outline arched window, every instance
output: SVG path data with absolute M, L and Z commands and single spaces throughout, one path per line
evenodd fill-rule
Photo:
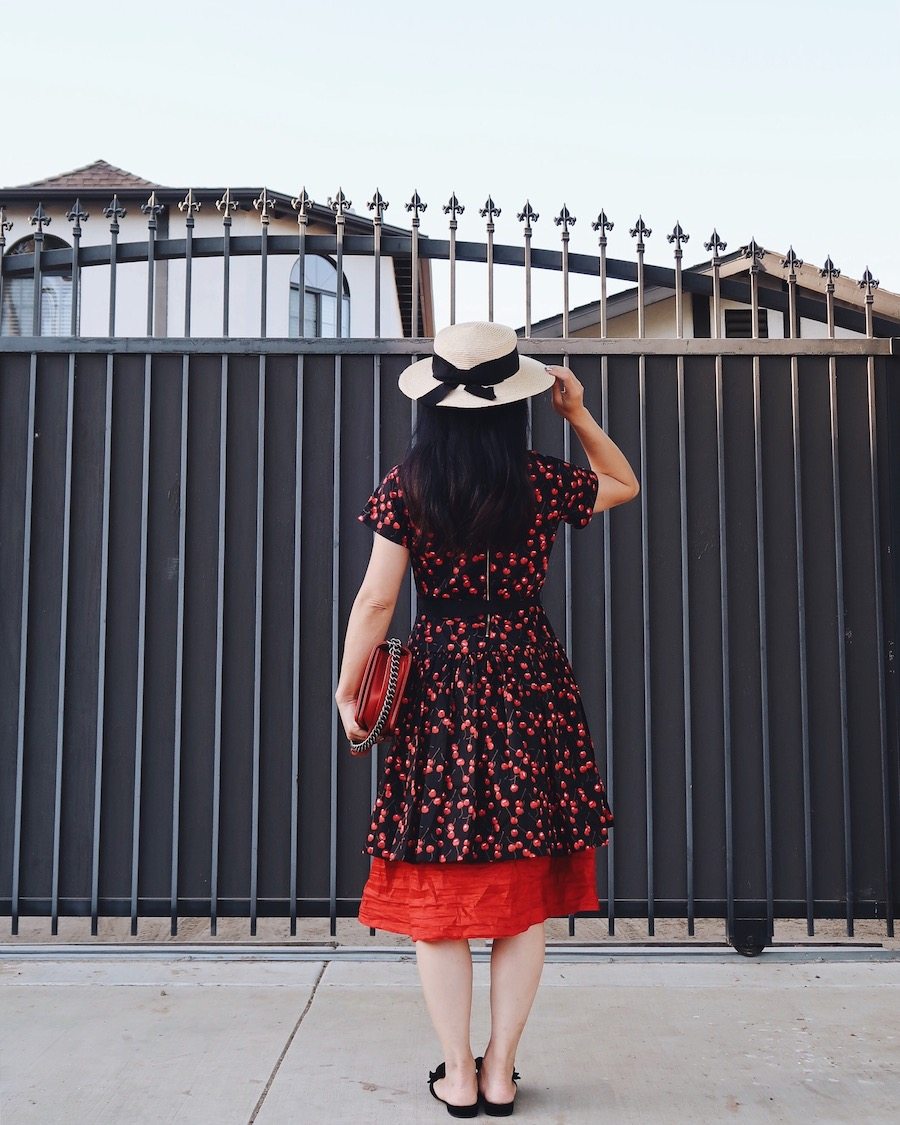
M 293 264 L 290 281 L 289 334 L 294 336 L 315 337 L 332 337 L 336 336 L 337 269 L 330 259 L 317 255 L 306 255 L 305 260 L 304 281 L 303 322 L 301 327 L 299 315 L 300 310 L 299 259 Z M 342 316 L 341 337 L 350 337 L 350 292 L 345 276 L 342 280 Z
M 4 284 L 3 303 L 0 313 L 0 335 L 17 336 L 31 336 L 33 332 L 34 298 L 34 282 L 32 276 L 7 277 Z M 42 274 L 41 319 L 40 335 L 56 336 L 71 334 L 72 278 L 70 272 L 65 274 Z M 34 256 L 34 238 L 29 236 L 12 245 L 6 255 L 19 255 Z M 68 248 L 69 244 L 56 236 L 44 234 L 43 250 Z

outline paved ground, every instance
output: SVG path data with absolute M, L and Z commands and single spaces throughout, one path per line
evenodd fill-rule
M 363 952 L 282 946 L 240 951 L 154 947 L 150 956 L 73 947 L 37 948 L 21 940 L 0 946 L 0 1120 L 4 1125 L 208 1123 L 366 1123 L 392 1125 L 449 1121 L 445 1109 L 430 1098 L 424 1080 L 441 1057 L 423 1004 L 412 950 L 385 947 L 380 960 L 359 960 Z M 514 1120 L 546 1123 L 815 1122 L 894 1123 L 900 1101 L 900 954 L 883 942 L 881 950 L 777 948 L 753 960 L 712 948 L 687 952 L 621 945 L 570 963 L 549 961 L 516 1064 L 523 1076 Z M 487 963 L 477 959 L 473 1046 L 479 1054 L 487 1038 Z M 571 946 L 552 955 L 584 958 L 584 951 Z M 487 951 L 472 942 L 478 959 Z

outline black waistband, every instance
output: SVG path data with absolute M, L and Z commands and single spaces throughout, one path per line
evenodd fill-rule
M 520 610 L 542 608 L 542 602 L 538 596 L 512 595 L 508 597 L 495 596 L 489 599 L 471 595 L 462 595 L 450 597 L 433 596 L 418 594 L 418 611 L 441 617 L 458 617 L 472 618 L 488 614 L 495 614 Z

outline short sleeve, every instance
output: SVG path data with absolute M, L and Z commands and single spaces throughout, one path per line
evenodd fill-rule
M 596 472 L 570 462 L 560 461 L 561 481 L 561 496 L 559 512 L 560 518 L 576 528 L 583 528 L 590 523 L 599 488 L 599 478 Z
M 408 548 L 411 547 L 414 535 L 407 511 L 403 491 L 399 481 L 399 467 L 395 465 L 386 475 L 367 501 L 361 512 L 357 515 L 357 519 L 370 527 L 377 533 Z

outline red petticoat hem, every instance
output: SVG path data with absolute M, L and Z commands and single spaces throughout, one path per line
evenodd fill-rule
M 361 899 L 359 922 L 373 928 L 409 935 L 413 941 L 511 936 L 547 919 L 600 908 L 596 888 L 596 848 L 586 848 L 570 854 L 480 863 L 412 863 L 375 857 Z

